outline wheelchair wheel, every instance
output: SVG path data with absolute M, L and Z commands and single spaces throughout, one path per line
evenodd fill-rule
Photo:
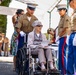
M 49 71 L 48 75 L 61 75 L 61 71 L 57 70 L 55 71 L 50 71 L 52 72 Z
M 31 68 L 30 67 L 29 74 L 30 75 L 34 75 L 33 69 Z
M 33 70 L 29 70 L 29 72 L 26 71 L 22 74 L 25 75 L 34 75 Z
M 21 73 L 20 71 L 19 75 L 23 75 L 22 71 Z

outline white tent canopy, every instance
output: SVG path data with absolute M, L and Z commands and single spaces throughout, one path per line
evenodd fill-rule
M 43 1 L 45 0 L 15 0 L 23 3 L 25 4 L 28 3 L 34 3 L 38 4 L 37 10 L 38 9 L 42 11 L 43 11 L 47 12 L 45 11 L 51 11 L 53 7 L 55 7 L 57 4 L 58 3 L 62 1 L 63 0 L 50 0 L 52 1 L 48 0 Z
M 48 12 L 46 11 L 50 11 L 61 1 L 63 0 L 44 0 L 46 1 L 42 0 L 15 0 L 23 3 L 25 4 L 28 3 L 34 3 L 38 4 L 37 9 L 36 7 L 35 15 L 41 18 L 42 17 Z M 38 13 L 39 12 L 41 13 Z
M 3 6 L 0 6 L 0 14 L 3 15 L 14 15 L 14 11 L 15 13 L 17 9 L 15 8 L 11 8 Z

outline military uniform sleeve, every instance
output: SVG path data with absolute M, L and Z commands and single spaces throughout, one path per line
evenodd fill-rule
M 16 27 L 21 28 L 23 19 L 23 16 L 21 16 L 18 20 L 18 24 L 17 22 Z
M 63 28 L 63 27 L 59 25 L 58 28 L 58 35 L 62 32 Z
M 76 25 L 76 13 L 73 18 L 73 25 Z
M 68 34 L 68 36 L 71 32 L 71 19 L 68 15 L 65 20 L 64 27 L 65 29 L 66 27 L 66 34 Z
M 69 16 L 65 18 L 65 20 L 63 28 L 69 28 L 71 24 L 71 20 Z

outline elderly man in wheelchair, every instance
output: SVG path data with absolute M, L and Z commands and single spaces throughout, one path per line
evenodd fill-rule
M 44 34 L 42 34 L 41 30 L 43 26 L 42 24 L 40 21 L 36 20 L 36 21 L 34 21 L 32 25 L 34 28 L 33 31 L 28 34 L 28 47 L 30 47 L 31 50 L 30 51 L 31 51 L 31 54 L 35 54 L 36 55 L 37 53 L 41 67 L 41 70 L 44 71 L 46 70 L 45 64 L 46 64 L 46 58 L 47 58 L 47 61 L 49 62 L 49 65 L 51 70 L 55 70 L 55 68 L 53 64 L 53 60 L 52 59 L 54 58 L 52 57 L 52 51 L 51 48 L 47 48 L 48 45 L 47 46 L 44 44 L 44 45 L 41 44 L 42 42 L 47 41 L 47 40 Z M 47 57 L 45 58 L 45 57 Z M 45 46 L 44 46 L 45 45 Z

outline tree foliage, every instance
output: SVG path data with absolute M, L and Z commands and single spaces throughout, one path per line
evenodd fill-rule
M 6 33 L 6 29 L 7 21 L 7 16 L 5 15 L 0 15 L 0 32 Z M 8 7 L 10 2 L 12 1 L 10 0 L 2 0 L 2 4 L 1 2 L 0 6 L 7 6 Z

